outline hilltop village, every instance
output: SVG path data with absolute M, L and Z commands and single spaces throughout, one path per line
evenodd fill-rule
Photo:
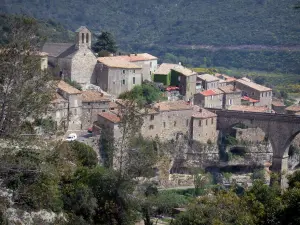
M 120 138 L 121 134 L 119 125 L 122 121 L 122 108 L 126 107 L 124 100 L 118 99 L 119 95 L 145 82 L 161 87 L 165 100 L 149 105 L 147 111 L 142 113 L 143 124 L 141 128 L 141 135 L 145 138 L 158 138 L 162 141 L 173 141 L 183 137 L 187 140 L 202 144 L 217 145 L 220 134 L 217 128 L 217 117 L 216 110 L 224 110 L 240 112 L 245 112 L 279 114 L 291 114 L 298 115 L 300 111 L 300 106 L 294 106 L 286 107 L 282 101 L 273 98 L 272 89 L 255 83 L 246 76 L 238 79 L 224 74 L 214 73 L 215 74 L 198 73 L 180 64 L 158 63 L 158 58 L 147 53 L 139 53 L 124 55 L 113 55 L 106 57 L 98 57 L 91 51 L 91 32 L 85 27 L 80 27 L 76 32 L 75 43 L 46 43 L 42 50 L 42 68 L 58 68 L 57 76 L 61 79 L 57 84 L 57 92 L 51 103 L 48 114 L 56 123 L 58 129 L 68 133 L 87 131 L 91 132 L 96 136 L 103 132 L 110 135 L 115 140 Z M 266 135 L 258 128 L 235 127 L 233 134 L 236 140 L 259 143 L 265 141 Z M 82 90 L 77 89 L 63 80 L 67 78 L 81 84 Z M 272 160 L 270 154 L 263 162 Z

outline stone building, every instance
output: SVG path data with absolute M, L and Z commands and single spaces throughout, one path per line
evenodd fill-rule
M 82 120 L 81 118 L 82 124 L 82 129 L 86 129 L 92 126 L 93 122 L 97 121 L 98 115 L 100 113 L 109 111 L 109 109 L 110 99 L 103 95 L 103 93 L 97 91 L 87 90 L 81 92 L 82 106 Z
M 217 123 L 217 115 L 205 109 L 195 106 L 194 107 L 194 112 L 192 116 L 192 121 L 191 138 L 192 140 L 197 141 L 201 143 L 207 143 L 209 144 L 216 143 L 218 138 Z
M 193 97 L 196 92 L 196 83 L 197 73 L 187 68 L 183 67 L 180 65 L 176 67 L 175 66 L 172 70 L 171 68 L 171 80 L 170 82 L 171 86 L 175 86 L 179 87 L 179 91 L 181 95 L 183 95 L 185 100 L 188 101 L 192 100 Z
M 199 87 L 199 89 L 204 90 L 206 90 L 215 89 L 219 87 L 219 83 L 220 79 L 215 76 L 208 74 L 204 74 L 202 75 L 198 75 L 197 78 L 197 83 Z
M 131 54 L 119 56 L 115 56 L 116 58 L 125 60 L 129 62 L 131 62 L 141 67 L 142 69 L 141 71 L 142 81 L 149 80 L 147 81 L 152 81 L 152 77 L 157 68 L 157 57 L 151 55 L 147 53 L 141 53 L 137 54 Z
M 241 105 L 241 90 L 237 89 L 235 86 L 230 84 L 231 85 L 222 86 L 224 87 L 219 87 L 219 91 L 220 89 L 223 93 L 222 109 L 226 109 L 232 105 Z
M 56 67 L 59 71 L 58 70 L 58 75 L 62 78 L 68 78 L 79 83 L 83 85 L 91 83 L 91 78 L 94 72 L 95 67 L 97 60 L 94 54 L 91 49 L 91 40 L 92 36 L 90 31 L 85 27 L 83 26 L 76 30 L 75 41 L 74 43 L 47 43 L 43 46 L 42 51 L 48 53 L 48 59 L 49 63 L 52 67 Z
M 62 80 L 57 83 L 57 91 L 53 99 L 50 104 L 49 109 L 47 113 L 56 123 L 58 128 L 66 131 L 79 130 L 82 128 L 81 118 L 82 114 L 82 108 L 81 91 L 71 86 Z
M 223 102 L 224 94 L 221 90 L 216 88 L 216 89 L 205 90 L 201 92 L 194 95 L 194 105 L 197 105 L 201 107 L 208 108 L 217 108 L 221 109 L 223 106 Z
M 290 106 L 285 108 L 285 110 L 286 114 L 293 115 L 300 115 L 300 105 L 292 105 Z
M 242 90 L 242 96 L 246 96 L 259 101 L 256 104 L 255 102 L 255 106 L 266 106 L 270 108 L 271 108 L 272 98 L 272 89 L 266 87 L 255 83 L 246 78 L 242 78 L 235 81 L 236 83 L 236 87 L 241 90 Z
M 101 89 L 113 95 L 117 96 L 124 92 L 132 89 L 136 85 L 140 85 L 142 82 L 142 67 L 135 64 L 119 58 L 117 57 L 100 57 L 96 66 L 96 72 L 93 78 L 93 83 L 101 87 Z
M 149 111 L 147 115 L 144 116 L 143 125 L 141 131 L 142 136 L 150 138 L 158 137 L 162 140 L 176 140 L 180 135 L 185 136 L 189 138 L 190 137 L 191 121 L 191 117 L 193 113 L 193 108 L 184 101 L 175 101 L 173 102 L 164 102 L 156 103 L 151 111 Z
M 283 114 L 285 113 L 285 109 L 286 107 L 284 103 L 284 102 L 277 100 L 273 101 L 275 100 L 272 100 L 272 111 L 273 109 L 276 113 Z
M 162 63 L 157 69 L 154 73 L 153 77 L 153 81 L 159 83 L 161 83 L 166 86 L 170 86 L 171 82 L 171 70 L 175 68 L 176 67 L 184 67 L 178 64 Z

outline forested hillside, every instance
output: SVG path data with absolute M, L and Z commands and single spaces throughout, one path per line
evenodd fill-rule
M 178 63 L 179 61 L 188 66 L 229 67 L 285 72 L 300 73 L 300 9 L 295 9 L 298 0 L 209 0 L 150 0 L 146 1 L 132 0 L 88 0 L 84 1 L 74 0 L 5 0 L 0 2 L 0 12 L 11 14 L 26 14 L 47 22 L 45 28 L 50 40 L 69 41 L 64 35 L 53 35 L 53 23 L 55 32 L 59 26 L 55 22 L 61 23 L 65 28 L 73 31 L 82 25 L 87 25 L 95 34 L 105 30 L 113 33 L 121 51 L 138 52 L 146 51 L 159 57 L 160 62 L 164 61 Z M 204 48 L 208 45 L 219 46 L 236 46 L 235 49 L 223 49 L 217 50 Z M 252 49 L 252 44 L 256 47 L 262 45 L 264 49 Z M 238 49 L 242 45 L 251 45 L 246 49 Z M 271 46 L 277 46 L 277 48 L 267 48 Z M 282 46 L 290 46 L 288 50 Z
M 250 1 L 244 0 L 150 0 L 146 1 L 134 0 L 87 0 L 83 1 L 75 0 L 6 0 L 0 2 L 0 11 L 7 13 L 27 14 L 37 18 L 57 20 L 69 28 L 75 29 L 82 25 L 86 25 L 94 31 L 108 30 L 113 32 L 121 45 L 125 45 L 135 43 L 149 45 L 153 44 L 188 45 L 210 44 L 219 45 L 261 44 L 268 45 L 288 45 L 299 44 L 300 28 L 300 14 L 292 7 L 297 4 L 297 0 L 254 0 Z

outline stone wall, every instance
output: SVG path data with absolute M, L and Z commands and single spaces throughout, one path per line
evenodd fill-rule
M 217 117 L 213 117 L 215 118 L 209 118 L 205 119 L 199 118 L 193 118 L 192 131 L 192 139 L 201 143 L 207 144 L 208 142 L 215 143 L 217 142 L 218 135 L 218 131 L 216 130 L 217 122 Z
M 93 76 L 97 60 L 95 56 L 92 51 L 88 48 L 79 48 L 79 49 L 72 58 L 72 60 L 71 65 L 72 63 L 71 79 L 83 85 L 91 83 L 91 77 Z
M 92 126 L 93 122 L 97 121 L 98 115 L 98 113 L 105 112 L 109 110 L 109 102 L 104 102 L 104 101 L 102 102 L 83 102 L 82 105 L 82 115 L 81 119 L 82 125 L 82 129 L 86 129 Z

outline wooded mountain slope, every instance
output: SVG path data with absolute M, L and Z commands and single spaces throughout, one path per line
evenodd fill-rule
M 5 13 L 27 14 L 37 18 L 56 20 L 73 30 L 82 25 L 86 25 L 94 31 L 100 31 L 104 30 L 113 32 L 121 46 L 125 48 L 137 44 L 150 45 L 154 44 L 175 46 L 180 45 L 237 45 L 246 44 L 279 45 L 294 45 L 300 43 L 300 13 L 294 7 L 298 0 L 202 0 L 150 0 L 146 1 L 134 0 L 87 0 L 83 1 L 75 0 L 2 0 L 0 4 L 0 12 Z

